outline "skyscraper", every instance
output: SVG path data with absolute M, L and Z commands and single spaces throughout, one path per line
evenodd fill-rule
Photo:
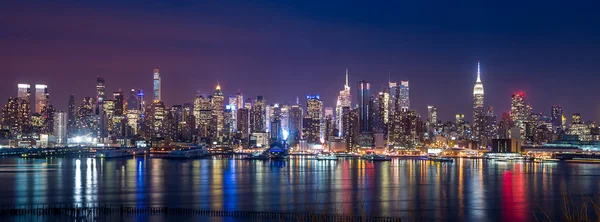
M 289 114 L 289 139 L 290 139 L 294 142 L 298 141 L 297 140 L 302 138 L 302 130 L 303 121 L 302 123 L 303 115 L 303 108 L 298 105 L 293 105 L 290 107 Z
M 473 109 L 473 140 L 477 141 L 481 140 L 484 133 L 485 126 L 484 97 L 484 88 L 480 76 L 480 64 L 478 60 L 477 73 L 477 79 L 475 85 L 474 84 L 473 97 L 474 102 Z
M 323 111 L 323 105 L 319 95 L 307 95 L 307 114 L 303 121 L 304 126 L 304 130 L 303 137 L 306 138 L 308 143 L 316 144 L 320 144 L 321 134 L 321 127 Z
M 101 77 L 97 77 L 96 85 L 97 97 L 97 101 L 100 106 L 103 102 L 105 98 L 105 82 L 103 78 Z
M 8 102 L 4 107 L 2 111 L 2 124 L 4 127 L 8 127 L 8 128 L 11 133 L 13 138 L 17 136 L 18 136 L 20 128 L 19 121 L 19 111 L 18 113 L 19 106 L 19 102 L 17 98 L 9 97 Z
M 77 127 L 77 108 L 75 100 L 75 97 L 72 93 L 69 98 L 68 105 L 67 117 L 68 121 L 67 134 L 70 137 L 74 135 L 75 135 Z
M 371 95 L 370 88 L 370 83 L 367 82 L 363 80 L 358 83 L 358 93 L 359 125 L 359 132 L 371 132 L 371 122 L 370 118 L 371 116 L 369 112 L 370 110 Z
M 67 113 L 66 113 L 62 111 L 58 111 L 54 116 L 53 127 L 54 127 L 53 132 L 58 144 L 66 144 L 67 142 L 67 127 L 68 123 L 67 121 L 68 117 Z
M 243 108 L 238 109 L 237 116 L 237 131 L 240 135 L 240 139 L 247 142 L 249 134 L 250 114 L 250 110 L 246 108 L 242 107 Z
M 553 105 L 551 109 L 551 120 L 553 128 L 558 128 L 562 126 L 562 107 L 559 105 Z
M 527 111 L 525 103 L 524 93 L 516 93 L 512 95 L 511 100 L 511 108 L 510 117 L 511 115 L 512 124 L 520 129 L 522 135 L 520 136 L 524 136 L 525 130 L 525 123 L 527 120 Z
M 127 124 L 131 127 L 133 135 L 134 134 L 138 134 L 139 124 L 140 117 L 139 102 L 135 89 L 131 89 L 129 97 L 127 101 L 127 108 L 126 112 L 127 120 Z
M 342 133 L 343 133 L 342 120 L 342 111 L 343 107 L 349 107 L 351 106 L 351 102 L 350 87 L 348 81 L 348 69 L 346 69 L 346 81 L 344 87 L 344 89 L 340 91 L 337 99 L 336 108 L 336 119 L 335 117 L 336 124 L 336 128 Z
M 19 129 L 18 131 L 18 135 L 23 136 L 23 135 L 31 133 L 31 106 L 30 102 L 31 90 L 29 84 L 18 84 L 18 122 Z
M 265 118 L 266 112 L 266 101 L 265 101 L 263 96 L 257 96 L 256 100 L 252 107 L 251 124 L 251 128 L 252 132 L 265 132 L 266 128 L 266 121 L 265 123 L 266 117 Z
M 228 105 L 231 112 L 231 123 L 230 127 L 232 128 L 232 132 L 234 132 L 236 131 L 237 123 L 237 110 L 243 107 L 238 106 L 238 102 L 237 99 L 238 99 L 237 95 L 230 95 L 228 99 Z
M 409 81 L 401 81 L 399 88 L 400 100 L 400 105 L 399 103 L 400 109 L 409 110 L 410 108 L 409 86 Z
M 212 115 L 217 117 L 216 118 L 216 129 L 215 127 L 216 132 L 214 136 L 220 140 L 221 135 L 224 127 L 224 107 L 225 109 L 224 102 L 224 98 L 220 85 L 217 85 L 212 97 L 211 101 L 212 111 Z
M 49 105 L 49 98 L 48 89 L 47 85 L 40 84 L 36 84 L 35 87 L 36 92 L 35 93 L 35 105 L 36 103 L 35 112 L 37 113 L 41 113 L 44 108 Z
M 162 101 L 161 92 L 161 79 L 159 69 L 158 67 L 153 70 L 153 85 L 154 97 L 154 101 Z
M 114 115 L 117 116 L 123 116 L 125 112 L 124 111 L 124 95 L 122 91 L 117 91 L 119 92 L 113 92 L 113 99 L 115 104 L 114 109 Z
M 434 106 L 428 106 L 428 110 L 427 129 L 430 138 L 433 138 L 436 131 L 435 129 L 437 125 L 437 108 Z

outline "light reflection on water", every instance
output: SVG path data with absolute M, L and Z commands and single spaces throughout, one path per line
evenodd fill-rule
M 210 159 L 192 160 L 170 160 L 145 157 L 136 158 L 104 159 L 83 158 L 79 159 L 36 159 L 0 158 L 0 181 L 5 185 L 0 187 L 0 205 L 71 204 L 81 204 L 187 207 L 234 210 L 271 211 L 316 211 L 404 217 L 417 219 L 476 220 L 494 221 L 507 220 L 517 221 L 534 220 L 533 214 L 541 209 L 559 216 L 563 202 L 562 193 L 565 189 L 572 191 L 575 196 L 592 197 L 599 190 L 600 166 L 591 164 L 569 164 L 561 163 L 547 164 L 519 162 L 515 163 L 504 163 L 481 160 L 459 159 L 454 163 L 436 163 L 418 160 L 404 160 L 394 159 L 388 162 L 369 162 L 357 159 L 341 159 L 337 161 L 318 161 L 308 157 L 299 157 L 284 161 L 252 161 L 214 157 Z

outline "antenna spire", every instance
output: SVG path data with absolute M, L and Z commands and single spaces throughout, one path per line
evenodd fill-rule
M 477 82 L 481 82 L 480 77 L 480 61 L 478 60 L 477 75 Z
M 348 78 L 348 69 L 346 69 L 346 81 L 345 86 L 348 87 L 349 86 L 348 81 L 349 83 Z

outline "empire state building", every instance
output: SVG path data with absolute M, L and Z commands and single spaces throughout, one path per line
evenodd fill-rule
M 484 88 L 481 80 L 480 73 L 480 63 L 478 60 L 477 73 L 477 79 L 475 85 L 474 84 L 473 97 L 474 102 L 473 109 L 473 139 L 479 142 L 484 134 L 485 114 L 484 116 Z

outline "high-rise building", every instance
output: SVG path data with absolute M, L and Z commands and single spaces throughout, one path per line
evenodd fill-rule
M 523 137 L 525 132 L 525 124 L 527 120 L 528 116 L 527 115 L 527 109 L 525 103 L 524 93 L 516 93 L 512 95 L 511 100 L 511 110 L 510 114 L 511 118 L 513 124 L 521 130 L 521 137 Z
M 290 132 L 289 127 L 289 116 L 290 106 L 288 105 L 282 105 L 280 111 L 281 112 L 280 115 L 282 132 L 284 131 L 289 133 Z
M 581 114 L 579 113 L 573 113 L 572 118 L 572 124 L 582 124 L 581 118 Z
M 230 95 L 228 99 L 228 106 L 231 112 L 231 124 L 232 130 L 230 131 L 234 132 L 236 131 L 237 123 L 237 109 L 241 108 L 238 104 L 237 99 L 238 99 L 237 95 Z
M 476 141 L 480 141 L 484 135 L 485 123 L 484 100 L 484 88 L 480 76 L 480 64 L 478 60 L 477 73 L 477 78 L 476 82 L 474 86 L 473 95 L 473 99 L 474 103 L 473 108 L 473 125 L 472 129 L 473 133 L 473 139 Z
M 100 105 L 104 102 L 105 96 L 105 82 L 103 78 L 101 77 L 97 77 L 96 86 L 97 97 L 96 100 L 99 105 Z
M 236 95 L 236 108 L 238 109 L 245 108 L 244 103 L 244 99 L 242 94 L 239 90 L 238 93 Z
M 294 145 L 298 140 L 302 138 L 302 134 L 303 130 L 302 128 L 303 124 L 303 108 L 298 105 L 293 105 L 290 107 L 289 114 L 289 134 L 288 139 L 292 141 L 294 143 L 290 143 L 290 145 Z
M 132 134 L 137 135 L 138 133 L 139 128 L 140 116 L 141 113 L 139 108 L 140 106 L 140 102 L 138 99 L 135 89 L 131 89 L 129 97 L 127 101 L 127 109 L 126 111 L 127 123 L 130 128 L 131 126 Z
M 265 123 L 266 117 L 266 101 L 265 101 L 263 96 L 257 96 L 256 100 L 252 106 L 251 125 L 251 129 L 253 133 L 256 132 L 265 132 L 266 130 L 266 121 Z
M 66 144 L 67 142 L 67 138 L 68 120 L 67 122 L 68 117 L 67 113 L 66 113 L 62 111 L 57 111 L 54 116 L 53 127 L 54 127 L 53 132 L 58 144 Z
M 427 124 L 427 129 L 429 136 L 429 138 L 433 138 L 435 136 L 437 124 L 437 115 L 438 117 L 437 108 L 434 106 L 428 106 L 428 115 Z
M 224 104 L 224 98 L 220 85 L 217 85 L 212 97 L 211 101 L 212 113 L 213 116 L 216 116 L 216 124 L 215 129 L 216 131 L 214 137 L 218 139 L 217 140 L 221 141 L 220 137 L 224 128 L 224 115 L 223 117 L 225 105 Z
M 344 131 L 344 139 L 347 145 L 347 151 L 354 151 L 354 150 L 358 143 L 358 137 L 360 129 L 359 128 L 359 112 L 358 108 L 352 109 L 349 107 L 344 107 L 342 111 L 343 115 L 342 115 Z
M 31 98 L 31 90 L 29 84 L 18 84 L 18 122 L 19 129 L 18 131 L 18 135 L 23 136 L 27 134 L 31 133 L 31 102 L 30 104 Z
M 37 113 L 41 113 L 44 108 L 49 105 L 49 98 L 48 89 L 47 85 L 40 84 L 36 84 L 35 87 L 35 105 L 36 103 L 35 112 Z
M 154 97 L 154 101 L 162 101 L 161 92 L 161 80 L 159 68 L 158 67 L 153 69 L 153 85 Z
M 240 135 L 240 139 L 247 142 L 249 135 L 250 114 L 250 110 L 242 107 L 243 108 L 238 109 L 237 116 L 237 131 Z
M 75 97 L 72 93 L 69 98 L 68 105 L 67 117 L 68 121 L 67 133 L 68 137 L 74 136 L 77 131 L 77 108 L 75 100 Z
M 360 132 L 371 132 L 371 119 L 370 108 L 371 100 L 370 83 L 363 80 L 358 83 L 358 98 L 359 120 L 359 128 Z
M 124 94 L 122 91 L 118 91 L 113 93 L 114 107 L 114 115 L 117 116 L 123 116 L 125 112 L 124 111 Z
M 2 125 L 8 128 L 10 132 L 12 137 L 16 137 L 19 133 L 20 128 L 19 117 L 19 102 L 17 98 L 9 97 L 8 102 L 4 107 L 2 111 Z
M 323 105 L 319 95 L 307 95 L 307 114 L 303 120 L 304 128 L 303 136 L 307 141 L 308 143 L 315 144 L 320 144 L 321 134 L 321 125 L 323 117 Z
M 497 116 L 494 111 L 494 107 L 490 106 L 485 116 L 485 122 L 484 120 L 485 125 L 485 129 L 484 130 L 485 134 L 483 139 L 485 139 L 485 144 L 488 148 L 490 146 L 492 138 L 493 139 L 499 139 L 498 136 L 498 129 Z
M 409 86 L 409 81 L 401 81 L 399 87 L 399 102 L 400 100 L 399 107 L 400 109 L 409 110 L 410 108 Z
M 553 105 L 551 109 L 551 120 L 553 128 L 558 128 L 562 126 L 562 107 L 559 105 Z
M 30 100 L 31 92 L 30 85 L 28 84 L 18 84 L 18 92 L 17 99 L 21 100 L 25 100 L 29 101 Z
M 343 107 L 350 107 L 351 105 L 351 100 L 350 87 L 348 81 L 348 69 L 346 69 L 346 81 L 344 87 L 344 89 L 340 91 L 337 99 L 336 106 L 336 118 L 334 118 L 336 122 L 336 128 L 342 133 L 343 133 L 342 120 L 342 111 Z
M 204 96 L 199 93 L 195 96 L 194 103 L 193 114 L 195 117 L 196 127 L 198 134 L 201 138 L 209 138 L 211 134 L 210 125 L 212 119 L 211 100 L 210 96 Z
M 397 109 L 399 105 L 399 95 L 400 95 L 399 91 L 399 87 L 396 82 L 390 82 L 392 81 L 388 82 L 389 88 L 389 95 L 388 114 L 388 122 L 389 120 L 390 122 L 393 117 L 394 113 Z

